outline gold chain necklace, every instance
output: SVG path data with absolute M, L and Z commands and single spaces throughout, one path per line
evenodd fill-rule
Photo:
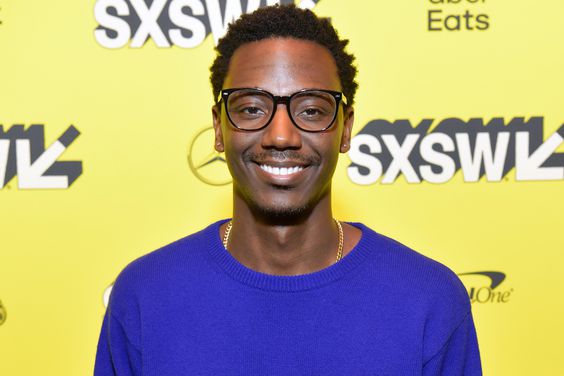
M 339 241 L 338 246 L 337 254 L 336 258 L 336 262 L 340 261 L 342 258 L 343 254 L 344 236 L 342 226 L 339 220 L 334 219 L 335 222 L 338 228 Z M 227 248 L 230 236 L 230 233 L 232 229 L 233 221 L 230 221 L 227 225 L 224 235 L 223 240 L 223 245 L 226 250 Z

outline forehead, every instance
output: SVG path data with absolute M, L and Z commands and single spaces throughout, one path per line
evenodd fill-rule
M 230 62 L 228 72 L 224 84 L 224 88 L 244 87 L 256 87 L 268 90 L 277 95 L 286 95 L 305 88 L 315 88 L 335 90 L 342 90 L 335 61 L 333 57 L 325 47 L 315 42 L 288 38 L 272 38 L 245 44 L 238 48 L 233 55 Z

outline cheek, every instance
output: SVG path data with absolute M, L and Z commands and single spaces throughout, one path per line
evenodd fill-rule
M 235 177 L 239 174 L 236 173 L 241 169 L 238 165 L 239 160 L 238 156 L 240 155 L 239 146 L 237 141 L 237 137 L 234 137 L 233 130 L 224 112 L 222 114 L 221 125 L 223 137 L 224 154 L 228 168 L 232 176 Z
M 244 169 L 245 162 L 244 161 L 245 154 L 250 150 L 257 141 L 257 135 L 250 133 L 234 130 L 229 125 L 226 130 L 224 127 L 224 140 L 225 156 L 229 169 L 232 174 L 236 174 Z
M 327 163 L 330 167 L 330 173 L 333 174 L 339 159 L 341 143 L 341 127 L 339 127 L 334 130 L 334 132 L 331 136 L 330 140 L 326 144 L 325 151 L 325 158 L 327 161 Z
M 224 110 L 223 110 L 221 114 L 221 123 L 220 128 L 221 126 L 222 131 L 225 153 L 227 159 L 228 165 L 232 161 L 233 157 L 237 150 L 237 136 L 234 132 L 234 128 L 230 123 L 228 119 Z
M 329 132 L 313 136 L 318 137 L 311 139 L 312 148 L 318 152 L 326 162 L 332 162 L 337 160 L 339 155 L 340 148 L 340 144 L 341 132 L 342 127 L 336 127 Z
M 237 143 L 234 143 L 230 137 L 224 137 L 225 145 L 225 156 L 228 167 L 232 175 L 236 174 L 241 168 L 241 161 L 239 149 Z

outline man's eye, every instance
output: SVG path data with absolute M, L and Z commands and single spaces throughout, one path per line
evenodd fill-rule
M 264 111 L 258 107 L 247 107 L 243 108 L 239 111 L 245 114 L 252 115 L 260 115 L 264 114 Z
M 238 116 L 245 117 L 258 117 L 263 116 L 267 113 L 264 109 L 259 106 L 255 106 L 248 104 L 250 105 L 245 105 L 235 106 L 230 109 L 230 113 L 235 114 Z
M 300 117 L 310 119 L 314 119 L 326 116 L 326 112 L 319 108 L 315 108 L 311 107 L 313 108 L 307 108 L 302 110 L 298 115 Z
M 321 111 L 317 109 L 313 108 L 309 108 L 304 111 L 305 114 L 309 116 L 313 116 L 321 114 Z

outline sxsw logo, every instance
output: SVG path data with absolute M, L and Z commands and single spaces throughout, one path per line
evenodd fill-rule
M 381 184 L 393 184 L 401 173 L 408 183 L 420 183 L 424 181 L 432 183 L 445 183 L 452 179 L 457 171 L 461 169 L 464 182 L 477 182 L 485 176 L 487 182 L 500 182 L 514 167 L 516 181 L 564 180 L 564 153 L 555 153 L 564 140 L 564 124 L 544 141 L 544 117 L 532 117 L 527 120 L 521 117 L 516 117 L 509 120 L 502 118 L 493 118 L 487 122 L 481 118 L 472 118 L 467 121 L 456 118 L 449 118 L 441 120 L 424 119 L 415 127 L 407 120 L 397 120 L 393 122 L 380 119 L 369 122 L 352 140 L 349 155 L 351 162 L 347 171 L 349 178 L 356 184 L 369 185 L 380 181 Z
M 94 15 L 99 26 L 94 30 L 95 39 L 101 46 L 113 49 L 123 47 L 127 45 L 132 48 L 142 48 L 148 39 L 152 39 L 156 46 L 167 49 L 173 45 L 184 48 L 194 48 L 201 44 L 207 36 L 212 33 L 216 44 L 226 32 L 229 23 L 237 19 L 244 13 L 250 13 L 259 8 L 270 5 L 295 3 L 293 0 L 97 0 L 94 6 Z M 297 6 L 310 9 L 320 0 L 301 0 Z
M 18 189 L 67 189 L 82 173 L 82 161 L 57 161 L 69 145 L 79 136 L 80 132 L 73 126 L 69 126 L 65 132 L 45 150 L 44 125 L 35 124 L 24 130 L 24 125 L 14 125 L 6 131 L 0 124 L 0 189 L 4 188 L 8 182 L 17 175 L 18 179 Z

